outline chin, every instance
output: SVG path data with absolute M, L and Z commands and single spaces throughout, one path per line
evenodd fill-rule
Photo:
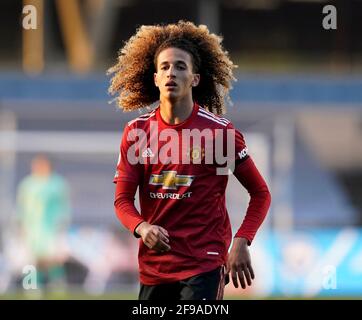
M 179 98 L 179 95 L 177 93 L 173 92 L 168 92 L 164 94 L 164 96 L 165 98 L 174 100 Z

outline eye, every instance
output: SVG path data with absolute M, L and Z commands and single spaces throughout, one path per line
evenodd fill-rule
M 178 65 L 178 69 L 180 70 L 184 70 L 187 68 L 183 65 Z

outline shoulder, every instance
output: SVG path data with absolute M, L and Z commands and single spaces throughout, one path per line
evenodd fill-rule
M 29 187 L 30 185 L 30 188 L 33 182 L 33 179 L 31 175 L 29 175 L 25 177 L 20 181 L 19 185 L 19 189 L 23 189 Z
M 199 121 L 205 122 L 208 126 L 213 127 L 224 129 L 231 125 L 231 122 L 227 119 L 223 117 L 216 115 L 211 112 L 208 111 L 201 107 L 200 107 L 198 111 L 197 116 Z
M 65 178 L 59 174 L 57 173 L 53 173 L 51 176 L 51 182 L 55 185 L 60 187 L 65 188 L 69 185 L 68 184 Z
M 127 122 L 126 126 L 128 129 L 132 128 L 137 127 L 141 124 L 145 124 L 146 123 L 154 118 L 156 113 L 156 109 L 153 110 L 138 117 L 128 122 Z

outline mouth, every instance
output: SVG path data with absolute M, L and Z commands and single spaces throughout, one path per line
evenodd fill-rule
M 173 88 L 177 87 L 177 86 L 176 82 L 172 81 L 167 82 L 165 85 L 167 88 Z

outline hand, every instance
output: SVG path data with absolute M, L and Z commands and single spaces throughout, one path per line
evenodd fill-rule
M 254 278 L 254 272 L 251 265 L 251 260 L 249 251 L 248 246 L 248 240 L 244 238 L 234 238 L 233 245 L 229 254 L 226 271 L 227 277 L 229 276 L 229 272 L 231 272 L 231 277 L 235 288 L 238 288 L 238 277 L 242 288 L 244 289 L 246 288 L 245 279 L 248 286 L 251 286 L 252 281 Z
M 156 225 L 152 225 L 146 222 L 141 222 L 143 223 L 139 224 L 135 230 L 136 233 L 140 235 L 145 245 L 149 248 L 157 251 L 158 252 L 162 252 L 169 251 L 171 248 L 169 244 L 169 235 L 166 229 Z

